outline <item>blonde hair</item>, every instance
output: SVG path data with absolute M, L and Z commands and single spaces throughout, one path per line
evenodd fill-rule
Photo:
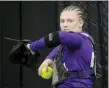
M 62 12 L 65 11 L 74 11 L 78 12 L 78 16 L 79 14 L 81 19 L 82 17 L 82 19 L 85 23 L 86 19 L 86 17 L 87 13 L 86 15 L 85 10 L 78 6 L 74 5 L 72 5 L 65 7 L 62 11 Z

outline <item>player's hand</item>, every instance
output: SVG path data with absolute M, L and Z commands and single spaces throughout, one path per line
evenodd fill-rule
M 48 66 L 52 66 L 53 61 L 51 59 L 47 58 L 47 60 L 46 58 L 40 66 L 38 70 L 38 75 L 40 76 L 41 75 L 41 71 L 42 67 L 46 67 L 46 72 L 48 69 L 47 70 Z

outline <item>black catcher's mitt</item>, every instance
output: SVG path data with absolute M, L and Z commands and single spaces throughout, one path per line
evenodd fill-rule
M 30 41 L 23 40 L 21 41 L 17 41 L 18 43 L 12 48 L 13 49 L 9 51 L 8 57 L 10 61 L 14 64 L 20 64 L 20 65 L 28 67 L 35 71 L 36 71 L 36 69 L 38 66 L 40 54 L 37 50 L 35 53 L 35 55 L 32 55 L 29 49 L 27 49 L 26 44 Z

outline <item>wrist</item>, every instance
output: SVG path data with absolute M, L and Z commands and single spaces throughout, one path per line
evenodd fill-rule
M 30 47 L 30 44 L 27 44 L 27 48 L 31 51 L 32 55 L 35 55 L 35 52 L 32 51 Z

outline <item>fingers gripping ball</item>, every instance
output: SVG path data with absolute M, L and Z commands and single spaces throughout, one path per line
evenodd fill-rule
M 53 71 L 52 67 L 48 66 L 47 70 L 46 71 L 46 67 L 42 67 L 41 73 L 41 77 L 45 79 L 50 79 L 52 77 Z

